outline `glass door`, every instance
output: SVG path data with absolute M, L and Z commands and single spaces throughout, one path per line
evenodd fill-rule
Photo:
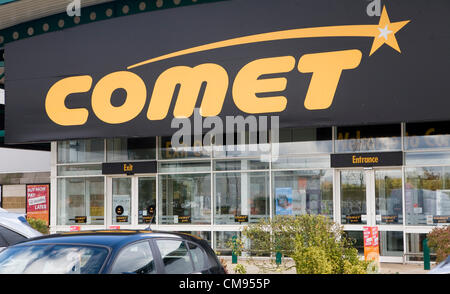
M 370 175 L 367 170 L 359 169 L 352 170 L 344 170 L 340 171 L 340 197 L 341 219 L 341 224 L 346 225 L 356 225 L 367 224 L 367 206 L 368 202 L 367 199 L 371 199 L 368 193 L 370 193 L 370 187 L 368 187 L 368 183 L 370 183 Z
M 142 228 L 143 225 L 148 225 L 152 223 L 156 223 L 156 176 L 128 176 L 126 177 L 114 177 L 108 178 L 108 191 L 109 211 L 107 225 L 123 228 L 124 225 L 127 228 Z

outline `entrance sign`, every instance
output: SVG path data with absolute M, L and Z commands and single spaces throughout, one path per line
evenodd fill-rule
M 331 168 L 357 167 L 367 167 L 390 166 L 403 166 L 403 152 L 389 152 L 367 153 L 353 153 L 335 154 L 331 154 Z
M 50 184 L 39 184 L 37 185 L 27 185 L 26 188 L 27 195 L 26 200 L 27 198 L 27 203 L 26 212 L 27 218 L 31 218 L 40 219 L 46 222 L 47 225 L 49 225 L 49 208 Z
M 366 261 L 372 261 L 379 262 L 379 240 L 378 227 L 374 226 L 364 226 L 363 228 L 364 246 L 364 256 Z
M 232 0 L 147 12 L 90 23 L 9 43 L 5 47 L 7 74 L 6 84 L 8 100 L 5 123 L 6 143 L 15 143 L 87 138 L 170 136 L 176 131 L 170 127 L 173 118 L 190 117 L 197 106 L 204 117 L 250 115 L 279 116 L 280 127 L 336 126 L 439 120 L 447 120 L 450 100 L 441 94 L 450 92 L 450 83 L 446 82 L 450 60 L 448 56 L 450 19 L 447 14 L 450 4 L 447 0 L 435 0 L 431 6 L 421 1 L 390 0 L 381 10 L 380 16 L 369 17 L 359 1 L 341 0 L 337 6 L 334 0 L 281 1 L 263 0 Z M 164 27 L 163 32 L 151 28 Z M 28 48 L 41 48 L 33 52 Z

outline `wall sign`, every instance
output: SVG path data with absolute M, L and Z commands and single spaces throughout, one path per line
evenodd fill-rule
M 235 222 L 241 223 L 246 222 L 248 222 L 248 215 L 236 215 L 235 218 Z
M 26 212 L 27 218 L 31 218 L 40 219 L 45 221 L 48 226 L 49 222 L 49 215 L 50 211 L 49 206 L 50 184 L 34 184 L 32 185 L 26 185 L 26 193 L 27 193 L 26 197 L 27 201 Z
M 450 85 L 447 81 L 450 60 L 448 56 L 450 19 L 448 15 L 450 4 L 447 0 L 434 0 L 431 6 L 419 0 L 391 0 L 386 2 L 379 17 L 369 17 L 362 1 L 346 0 L 286 0 L 282 1 L 264 0 L 231 0 L 135 14 L 72 27 L 66 30 L 48 33 L 5 44 L 5 53 L 7 100 L 5 125 L 6 143 L 15 143 L 84 138 L 169 136 L 175 132 L 171 127 L 173 117 L 191 117 L 195 106 L 200 105 L 202 116 L 280 116 L 280 127 L 350 125 L 447 120 L 450 103 L 442 94 L 450 92 Z M 177 98 L 173 95 L 177 84 L 181 85 Z M 206 86 L 202 97 L 198 97 L 203 82 Z M 150 29 L 164 26 L 164 32 Z
M 79 224 L 80 223 L 87 223 L 87 216 L 75 216 L 75 223 Z
M 331 154 L 331 167 L 334 168 L 357 167 L 367 167 L 390 166 L 399 166 L 403 165 L 403 152 L 388 152 L 366 153 L 351 153 L 335 154 Z
M 178 216 L 178 223 L 191 223 L 191 216 Z
M 157 165 L 156 161 L 140 161 L 138 162 L 122 162 L 106 163 L 102 163 L 102 174 L 123 174 L 132 175 L 138 173 L 157 173 Z

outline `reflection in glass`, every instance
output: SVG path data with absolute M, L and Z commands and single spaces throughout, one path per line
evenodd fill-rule
M 376 213 L 376 220 L 377 224 L 403 224 L 402 203 L 402 179 L 401 170 L 375 170 L 375 191 Z
M 417 168 L 406 168 L 405 199 L 406 217 L 406 224 L 411 225 L 427 225 L 446 224 L 450 223 L 450 167 L 419 167 Z
M 155 159 L 156 155 L 156 138 L 152 137 L 147 138 L 117 138 L 107 139 L 107 161 L 111 162 L 112 161 L 140 160 Z
M 327 216 L 332 219 L 333 215 L 333 192 L 332 170 L 305 170 L 303 171 L 282 171 L 273 173 L 273 183 L 274 207 L 275 215 L 290 215 L 313 214 L 319 214 Z
M 211 224 L 211 174 L 180 174 L 178 175 L 160 175 L 159 180 L 160 208 L 156 210 L 160 217 L 160 223 L 163 224 Z
M 79 140 L 61 141 L 57 143 L 57 153 L 58 163 L 73 163 L 96 162 L 104 162 L 104 139 L 92 139 L 90 140 Z
M 363 232 L 361 231 L 345 231 L 345 236 L 352 242 L 354 249 L 355 247 L 358 251 L 359 256 L 360 255 L 364 255 L 364 241 Z
M 348 170 L 340 172 L 341 186 L 341 218 L 342 224 L 367 224 L 366 205 L 366 183 L 365 172 L 362 170 Z
M 350 152 L 373 151 L 401 150 L 401 124 L 394 124 L 392 125 L 374 125 L 368 126 L 346 127 L 337 127 L 337 137 L 335 143 L 335 152 Z
M 215 174 L 215 193 L 216 199 L 215 219 L 215 224 L 241 224 L 235 218 L 235 216 L 244 216 L 248 217 L 248 223 L 258 222 L 260 219 L 269 217 L 269 173 L 264 172 L 244 173 L 219 173 Z
M 332 153 L 332 128 L 284 128 L 279 130 L 279 154 L 283 155 L 296 154 L 327 153 Z
M 450 121 L 445 122 L 436 122 L 414 123 L 406 123 L 405 132 L 405 142 L 404 146 L 406 150 L 430 149 L 434 148 L 437 149 L 442 148 L 446 148 L 450 147 Z
M 407 261 L 423 261 L 423 242 L 425 238 L 426 240 L 427 234 L 423 233 L 422 233 L 407 233 L 406 236 L 406 245 Z M 434 251 L 430 248 L 431 261 L 435 261 L 436 259 L 436 255 Z
M 138 223 L 143 224 L 156 223 L 156 177 L 139 177 L 138 180 Z
M 215 234 L 214 238 L 214 245 L 215 251 L 219 253 L 219 255 L 223 255 L 227 256 L 232 254 L 230 244 L 229 244 L 232 240 L 233 236 L 235 236 L 238 238 L 242 237 L 241 236 L 241 232 L 227 231 L 217 231 L 213 233 Z
M 100 225 L 104 224 L 104 177 L 88 177 L 86 178 L 62 178 L 58 179 L 58 213 L 57 213 L 59 225 L 78 225 L 91 224 Z
M 112 181 L 112 223 L 122 225 L 131 223 L 131 178 L 113 178 Z

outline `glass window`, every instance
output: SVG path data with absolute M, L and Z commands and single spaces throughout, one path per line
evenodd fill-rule
M 160 183 L 159 187 L 160 201 L 159 215 L 161 224 L 211 224 L 211 174 L 180 174 L 178 175 L 161 175 L 159 178 Z
M 450 167 L 422 167 L 418 168 L 407 168 L 406 171 L 405 197 L 406 221 L 406 225 L 427 225 L 446 224 L 450 223 Z
M 11 230 L 0 225 L 0 247 L 5 247 L 13 245 L 26 240 L 27 238 Z M 4 245 L 2 241 L 3 240 L 5 241 Z
M 181 241 L 171 240 L 157 240 L 156 243 L 159 249 L 164 266 L 166 274 L 186 274 L 194 272 L 193 265 L 187 248 L 185 242 Z
M 328 153 L 332 153 L 332 128 L 284 128 L 279 130 L 279 154 L 283 155 L 294 154 Z
M 61 141 L 57 143 L 57 153 L 58 163 L 73 163 L 96 162 L 104 162 L 104 139 L 92 139 L 90 140 L 79 140 Z
M 341 224 L 367 224 L 366 203 L 366 178 L 364 170 L 346 170 L 340 172 L 341 200 Z
M 104 177 L 94 177 L 84 178 L 80 178 L 62 178 L 58 179 L 58 225 L 72 225 L 77 224 L 81 225 L 86 224 L 104 225 Z
M 216 141 L 216 142 L 213 148 L 213 155 L 215 158 L 238 157 L 265 157 L 269 158 L 272 151 L 272 146 L 269 142 L 268 132 L 251 132 L 247 131 L 240 133 L 223 133 L 221 137 L 222 142 Z
M 214 217 L 215 224 L 228 224 L 255 223 L 262 219 L 266 219 L 270 216 L 269 205 L 269 172 L 255 172 L 249 173 L 243 172 L 241 173 L 217 173 L 214 175 L 215 181 L 215 194 L 216 200 L 215 219 Z
M 375 190 L 376 212 L 376 224 L 403 224 L 402 201 L 402 173 L 400 169 L 394 169 L 392 170 L 375 170 Z
M 156 221 L 156 177 L 139 177 L 138 180 L 138 223 L 141 224 L 155 223 Z
M 383 256 L 403 256 L 403 232 L 399 231 L 380 231 L 379 234 L 380 255 Z
M 215 250 L 219 255 L 223 255 L 227 256 L 232 254 L 232 251 L 229 243 L 232 241 L 233 236 L 235 236 L 238 238 L 242 237 L 241 236 L 241 232 L 229 231 L 218 231 L 214 232 L 215 236 L 214 241 L 214 246 Z
M 407 249 L 406 247 L 407 260 L 410 261 L 423 261 L 423 242 L 425 238 L 426 240 L 427 234 L 411 233 L 407 233 L 406 236 L 406 243 Z M 430 247 L 430 257 L 431 261 L 435 261 L 436 259 L 436 255 L 432 249 Z
M 183 147 L 172 147 L 171 141 L 172 137 L 160 137 L 160 148 L 159 159 L 167 159 L 190 158 L 209 158 L 211 154 L 211 148 L 203 147 L 203 141 L 193 137 L 192 135 L 191 140 L 191 144 L 187 145 Z
M 211 164 L 210 160 L 205 161 L 205 160 L 201 161 L 184 161 L 186 162 L 178 161 L 162 162 L 158 162 L 158 172 L 163 173 L 186 172 L 198 172 L 205 171 L 209 172 L 211 169 Z
M 196 271 L 201 271 L 207 268 L 208 267 L 206 258 L 205 254 L 207 254 L 199 246 L 190 242 L 187 242 L 194 266 Z
M 112 223 L 122 225 L 131 224 L 131 188 L 132 178 L 113 178 L 112 181 Z
M 358 254 L 363 255 L 364 255 L 364 241 L 363 232 L 361 231 L 345 231 L 345 236 L 353 243 L 353 247 L 357 249 L 358 250 Z
M 269 163 L 267 162 L 263 162 L 257 159 L 243 159 L 241 160 L 215 160 L 214 163 L 214 169 L 217 171 L 223 171 L 244 170 L 262 170 L 269 169 Z
M 350 152 L 373 151 L 384 151 L 401 150 L 401 124 L 393 124 L 391 125 L 375 125 L 351 127 L 337 127 L 337 135 L 335 143 L 335 152 Z
M 405 155 L 405 164 L 410 166 L 413 165 L 441 165 L 446 164 L 450 165 L 450 152 L 406 152 Z
M 108 254 L 108 249 L 94 246 L 62 245 L 33 245 L 27 246 L 11 247 L 5 250 L 0 253 L 0 274 L 98 274 Z
M 274 207 L 275 215 L 290 215 L 313 214 L 321 214 L 333 218 L 333 191 L 332 170 L 304 170 L 302 171 L 282 171 L 273 173 L 273 179 Z
M 156 267 L 149 243 L 150 242 L 144 241 L 129 246 L 124 249 L 120 252 L 113 265 L 111 270 L 111 274 L 133 273 L 140 274 L 156 274 Z
M 441 148 L 446 148 L 450 147 L 450 121 L 445 122 L 417 123 L 407 123 L 405 127 L 405 142 L 404 146 L 406 150 L 424 149 Z
M 311 168 L 329 168 L 331 163 L 329 154 L 326 156 L 299 156 L 281 157 L 275 158 L 272 162 L 272 169 L 288 169 Z
M 82 165 L 63 165 L 57 166 L 57 172 L 58 176 L 71 176 L 90 175 L 101 175 L 102 173 L 102 165 L 100 164 L 84 164 Z
M 112 161 L 143 160 L 154 159 L 156 158 L 156 138 L 152 137 L 146 138 L 114 138 L 106 140 L 107 144 L 107 161 L 111 162 Z

